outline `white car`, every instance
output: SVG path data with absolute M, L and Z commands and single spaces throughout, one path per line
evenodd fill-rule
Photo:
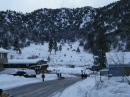
M 29 77 L 36 77 L 36 74 L 35 70 L 27 69 L 22 71 L 26 72 L 28 78 Z

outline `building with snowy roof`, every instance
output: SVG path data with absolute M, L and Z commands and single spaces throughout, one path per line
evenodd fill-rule
M 112 74 L 112 76 L 126 76 L 124 75 L 129 76 L 130 74 L 130 52 L 108 52 L 110 53 L 106 53 L 107 64 L 106 65 L 108 66 L 106 66 L 109 71 L 109 74 Z
M 43 61 L 45 60 L 37 59 L 10 59 L 9 58 L 8 63 L 4 63 L 3 68 L 6 69 L 13 68 L 17 68 L 28 69 L 26 68 L 31 69 L 32 69 L 36 71 L 37 74 L 44 72 L 48 71 L 47 70 L 48 64 L 47 65 L 47 60 Z
M 4 70 L 3 69 L 3 65 L 4 63 L 8 63 L 8 60 L 7 55 L 9 52 L 9 51 L 2 48 L 0 48 L 0 71 Z

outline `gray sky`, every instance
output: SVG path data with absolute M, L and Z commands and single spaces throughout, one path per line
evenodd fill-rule
M 112 3 L 116 1 L 120 1 L 118 0 L 0 0 L 0 11 L 6 11 L 7 9 L 9 10 L 16 11 L 20 12 L 19 11 L 24 13 L 29 12 L 31 12 L 38 9 L 43 8 L 50 8 L 54 9 L 63 7 L 70 8 L 82 7 L 87 6 L 91 6 L 95 8 L 102 7 L 108 4 Z

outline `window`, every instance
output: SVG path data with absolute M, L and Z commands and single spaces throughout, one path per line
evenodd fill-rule
M 2 58 L 7 58 L 7 53 L 2 53 Z

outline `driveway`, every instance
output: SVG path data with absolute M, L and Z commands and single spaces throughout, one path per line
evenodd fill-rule
M 61 92 L 66 88 L 71 85 L 81 80 L 81 79 L 80 77 L 77 77 L 73 78 L 66 78 L 61 80 L 57 80 L 45 81 L 43 82 L 30 84 L 14 88 L 7 90 L 5 91 L 7 92 L 11 95 L 13 95 L 13 97 L 51 97 L 51 94 L 52 96 L 55 92 L 59 92 L 59 91 Z

